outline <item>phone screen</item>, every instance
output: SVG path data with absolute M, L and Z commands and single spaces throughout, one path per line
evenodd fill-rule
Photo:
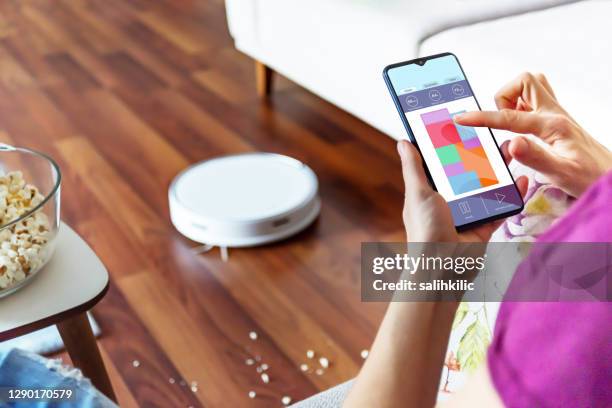
M 413 143 L 417 144 L 436 189 L 447 200 L 457 227 L 519 212 L 523 206 L 523 202 L 491 131 L 487 128 L 464 127 L 454 123 L 453 116 L 463 112 L 480 109 L 469 84 L 455 56 L 451 54 L 436 56 L 393 65 L 385 69 L 385 77 Z

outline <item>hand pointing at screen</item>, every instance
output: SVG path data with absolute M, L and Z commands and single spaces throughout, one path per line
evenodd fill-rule
M 524 73 L 502 88 L 494 97 L 499 111 L 476 111 L 454 116 L 455 122 L 463 126 L 484 127 L 506 130 L 522 134 L 533 134 L 545 143 L 542 145 L 524 136 L 518 136 L 501 147 L 515 160 L 545 175 L 553 183 L 572 196 L 577 197 L 598 178 L 612 168 L 612 153 L 588 134 L 559 104 L 546 78 L 540 74 Z

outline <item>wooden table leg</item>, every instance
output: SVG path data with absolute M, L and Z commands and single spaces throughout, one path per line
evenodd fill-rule
M 84 375 L 89 378 L 94 386 L 112 400 L 116 402 L 116 397 L 99 351 L 96 340 L 88 320 L 86 313 L 82 313 L 56 324 L 67 351 L 70 356 L 75 367 L 80 368 Z

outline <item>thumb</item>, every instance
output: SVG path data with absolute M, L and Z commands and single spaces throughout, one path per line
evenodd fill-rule
M 518 136 L 511 140 L 508 149 L 511 156 L 519 162 L 543 174 L 553 180 L 564 164 L 562 158 L 551 152 L 532 140 L 523 136 Z
M 424 192 L 432 189 L 428 182 L 423 165 L 423 162 L 420 154 L 412 144 L 405 140 L 400 140 L 397 145 L 398 152 L 401 159 L 403 177 L 405 185 L 405 189 L 407 197 L 411 193 Z

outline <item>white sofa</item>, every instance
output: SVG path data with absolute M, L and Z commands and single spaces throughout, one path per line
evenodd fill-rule
M 579 121 L 607 146 L 612 146 L 612 137 L 608 136 L 607 113 L 612 106 L 612 51 L 612 25 L 608 22 L 612 12 L 612 1 L 602 0 L 578 1 L 564 0 L 231 0 L 226 0 L 228 23 L 237 48 L 248 55 L 396 139 L 405 137 L 405 132 L 381 78 L 381 70 L 388 64 L 442 51 L 452 51 L 458 56 L 483 107 L 492 107 L 492 95 L 505 82 L 526 70 L 544 72 L 558 92 L 558 96 Z

